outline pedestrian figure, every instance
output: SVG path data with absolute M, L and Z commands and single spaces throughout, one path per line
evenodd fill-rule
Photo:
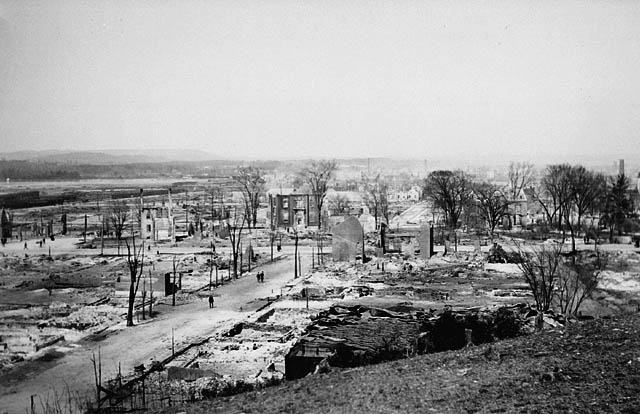
M 209 295 L 209 299 L 208 297 L 209 303 L 209 308 L 213 308 L 214 306 L 214 299 L 212 295 Z
M 263 284 L 264 282 L 264 273 L 265 272 L 261 271 L 261 277 L 260 275 L 261 281 Z
M 260 277 L 260 272 L 257 272 L 256 274 L 257 282 L 260 282 L 261 276 Z
M 24 249 L 28 249 L 26 240 L 24 244 Z

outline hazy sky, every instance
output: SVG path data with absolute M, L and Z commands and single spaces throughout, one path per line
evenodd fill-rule
M 436 158 L 463 152 L 466 157 L 498 152 L 500 157 L 526 157 L 543 153 L 638 153 L 640 138 L 640 1 L 348 1 L 344 0 L 114 1 L 0 1 L 0 141 L 4 151 L 31 149 L 102 149 L 158 147 L 200 148 L 220 156 L 272 158 L 310 156 L 404 156 Z

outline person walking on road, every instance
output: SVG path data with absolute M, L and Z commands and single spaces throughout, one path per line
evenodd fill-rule
M 209 308 L 213 308 L 214 306 L 214 299 L 212 295 L 209 295 L 208 302 L 209 300 Z

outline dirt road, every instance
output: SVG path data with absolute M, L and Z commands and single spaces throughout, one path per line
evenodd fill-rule
M 118 372 L 118 365 L 124 374 L 132 372 L 134 366 L 144 363 L 147 368 L 152 359 L 161 360 L 171 355 L 172 333 L 175 339 L 175 350 L 199 338 L 203 339 L 230 328 L 234 324 L 252 316 L 255 306 L 247 305 L 256 299 L 280 293 L 280 288 L 293 278 L 293 249 L 285 246 L 282 253 L 288 256 L 277 262 L 260 267 L 265 273 L 265 283 L 256 283 L 255 271 L 213 291 L 215 302 L 215 309 L 210 309 L 205 295 L 201 300 L 187 303 L 174 307 L 163 305 L 157 306 L 158 316 L 127 329 L 123 322 L 106 330 L 98 341 L 84 340 L 78 343 L 65 344 L 62 354 L 52 360 L 42 360 L 23 363 L 12 371 L 0 377 L 0 413 L 24 413 L 30 402 L 30 397 L 36 394 L 36 407 L 40 407 L 40 400 L 45 401 L 60 393 L 67 386 L 73 391 L 93 393 L 94 375 L 91 360 L 92 354 L 100 351 L 102 358 L 103 378 L 112 378 Z M 302 267 L 304 273 L 310 264 L 303 260 Z M 301 247 L 301 251 L 304 255 L 311 248 Z

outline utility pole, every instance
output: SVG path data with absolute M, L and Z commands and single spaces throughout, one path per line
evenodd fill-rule
M 146 292 L 146 280 L 143 280 L 142 300 L 142 319 L 145 320 L 146 320 L 145 308 Z
M 298 276 L 298 236 L 297 231 L 296 229 L 295 236 L 295 243 L 294 262 L 294 278 L 297 278 Z
M 214 264 L 213 257 L 213 242 L 211 242 L 210 262 L 209 263 L 210 267 L 209 288 L 210 291 L 212 288 L 212 273 Z M 217 277 L 216 278 L 216 286 L 217 284 Z M 217 272 L 216 271 L 216 276 L 217 276 Z M 216 268 L 217 270 L 217 265 Z
M 187 235 L 189 235 L 189 218 L 188 220 L 189 214 L 188 195 L 188 190 L 186 190 L 185 193 L 185 220 Z
M 253 255 L 251 240 L 251 238 L 249 240 L 249 250 L 248 267 L 248 272 L 251 272 L 251 263 Z M 251 237 L 252 236 L 250 234 L 249 237 Z
M 172 306 L 175 306 L 175 296 L 177 288 L 176 283 L 176 278 L 177 266 L 179 265 L 179 261 L 177 265 L 176 262 L 176 255 L 174 254 L 172 261 L 173 272 L 172 289 Z
M 105 216 L 103 213 L 102 217 L 101 232 L 101 257 L 104 253 L 104 228 Z
M 149 318 L 153 317 L 152 316 L 152 311 L 153 295 L 152 278 L 151 271 L 149 268 L 149 282 L 150 288 L 149 307 Z

